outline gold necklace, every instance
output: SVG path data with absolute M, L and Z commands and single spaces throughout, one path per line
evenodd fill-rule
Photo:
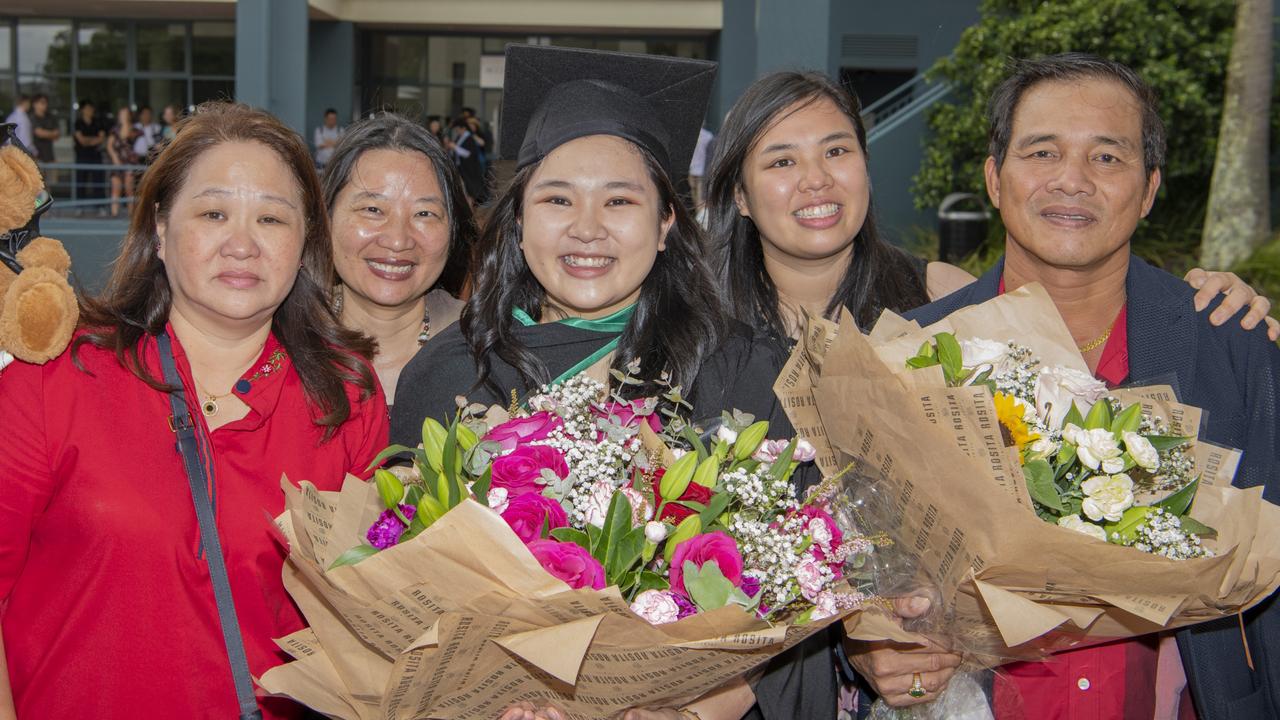
M 1114 327 L 1114 321 L 1112 326 L 1107 329 L 1101 336 L 1092 341 L 1082 346 L 1078 346 L 1078 351 L 1082 353 L 1087 353 L 1096 349 L 1106 343 L 1110 336 Z
M 218 395 L 208 393 L 204 393 L 204 399 L 201 404 L 201 411 L 204 416 L 209 417 L 215 416 L 219 410 L 219 406 L 217 401 L 232 394 L 234 390 Z M 196 388 L 199 390 L 198 383 Z

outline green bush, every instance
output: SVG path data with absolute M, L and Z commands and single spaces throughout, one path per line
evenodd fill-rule
M 1008 60 L 1071 51 L 1091 52 L 1124 63 L 1135 69 L 1161 96 L 1161 113 L 1169 132 L 1169 149 L 1160 195 L 1151 216 L 1141 224 L 1134 238 L 1136 252 L 1176 273 L 1195 265 L 1215 152 L 1235 10 L 1232 0 L 982 0 L 980 22 L 966 30 L 952 56 L 942 59 L 929 71 L 934 78 L 952 84 L 954 102 L 935 105 L 928 114 L 929 130 L 922 167 L 912 187 L 917 207 L 934 208 L 947 193 L 961 191 L 986 193 L 981 169 L 987 154 L 986 102 L 1006 74 Z M 966 265 L 971 271 L 999 256 L 990 246 Z M 996 216 L 989 244 L 1001 247 L 1005 233 Z M 1280 113 L 1273 112 L 1273 127 L 1279 128 Z

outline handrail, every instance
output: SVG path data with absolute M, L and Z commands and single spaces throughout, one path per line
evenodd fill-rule
M 878 140 L 913 118 L 949 94 L 953 88 L 947 84 L 940 84 L 931 87 L 926 91 L 874 125 L 866 136 L 868 145 Z

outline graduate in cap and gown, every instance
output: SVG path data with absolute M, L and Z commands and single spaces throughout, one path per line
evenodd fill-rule
M 419 442 L 423 418 L 452 419 L 460 395 L 470 403 L 509 405 L 525 398 L 543 384 L 560 382 L 583 371 L 608 384 L 611 369 L 626 372 L 640 383 L 616 389 L 625 396 L 652 396 L 678 385 L 692 408 L 688 418 L 705 429 L 713 429 L 722 411 L 736 409 L 770 421 L 771 438 L 794 434 L 771 388 L 786 357 L 780 344 L 754 335 L 747 326 L 727 319 L 705 256 L 699 229 L 675 191 L 690 163 L 714 78 L 714 62 L 559 48 L 512 45 L 507 51 L 500 150 L 518 166 L 513 180 L 495 204 L 475 257 L 474 291 L 458 323 L 430 340 L 404 369 L 397 387 L 390 440 L 413 447 Z M 803 646 L 759 678 L 725 687 L 683 709 L 631 710 L 633 718 L 740 718 L 746 713 L 766 717 L 835 717 L 835 676 L 829 647 L 822 638 L 806 651 Z M 544 711 L 529 708 L 510 716 L 534 718 Z

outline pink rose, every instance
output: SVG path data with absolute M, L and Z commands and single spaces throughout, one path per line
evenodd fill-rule
M 559 503 L 538 493 L 526 493 L 511 500 L 501 515 L 518 537 L 527 544 L 540 538 L 544 526 L 553 529 L 568 526 L 566 514 Z
M 482 440 L 500 443 L 504 452 L 510 452 L 519 445 L 548 437 L 553 431 L 562 427 L 564 423 L 558 415 L 545 411 L 538 411 L 526 417 L 518 417 L 491 428 Z
M 573 589 L 588 587 L 599 590 L 605 587 L 606 577 L 604 568 L 587 550 L 574 543 L 542 539 L 538 539 L 528 544 L 528 548 L 545 570 L 555 577 L 565 582 Z
M 599 405 L 593 405 L 591 409 L 594 416 L 598 418 L 607 419 L 612 416 L 616 418 L 617 422 L 624 427 L 638 426 L 642 420 L 647 423 L 651 430 L 656 433 L 662 432 L 661 419 L 652 407 L 648 407 L 645 400 L 639 399 L 624 403 L 613 401 Z
M 670 589 L 681 594 L 689 595 L 683 583 L 683 568 L 685 561 L 692 561 L 696 567 L 701 568 L 705 563 L 715 560 L 722 574 L 734 585 L 741 588 L 743 561 L 734 540 L 724 531 L 716 531 L 693 537 L 680 543 L 675 549 L 669 574 Z
M 492 466 L 491 487 L 506 488 L 510 499 L 528 493 L 540 493 L 542 486 L 538 481 L 544 469 L 552 470 L 558 478 L 564 479 L 570 472 L 563 454 L 557 449 L 543 445 L 521 445 L 508 454 L 494 460 Z

